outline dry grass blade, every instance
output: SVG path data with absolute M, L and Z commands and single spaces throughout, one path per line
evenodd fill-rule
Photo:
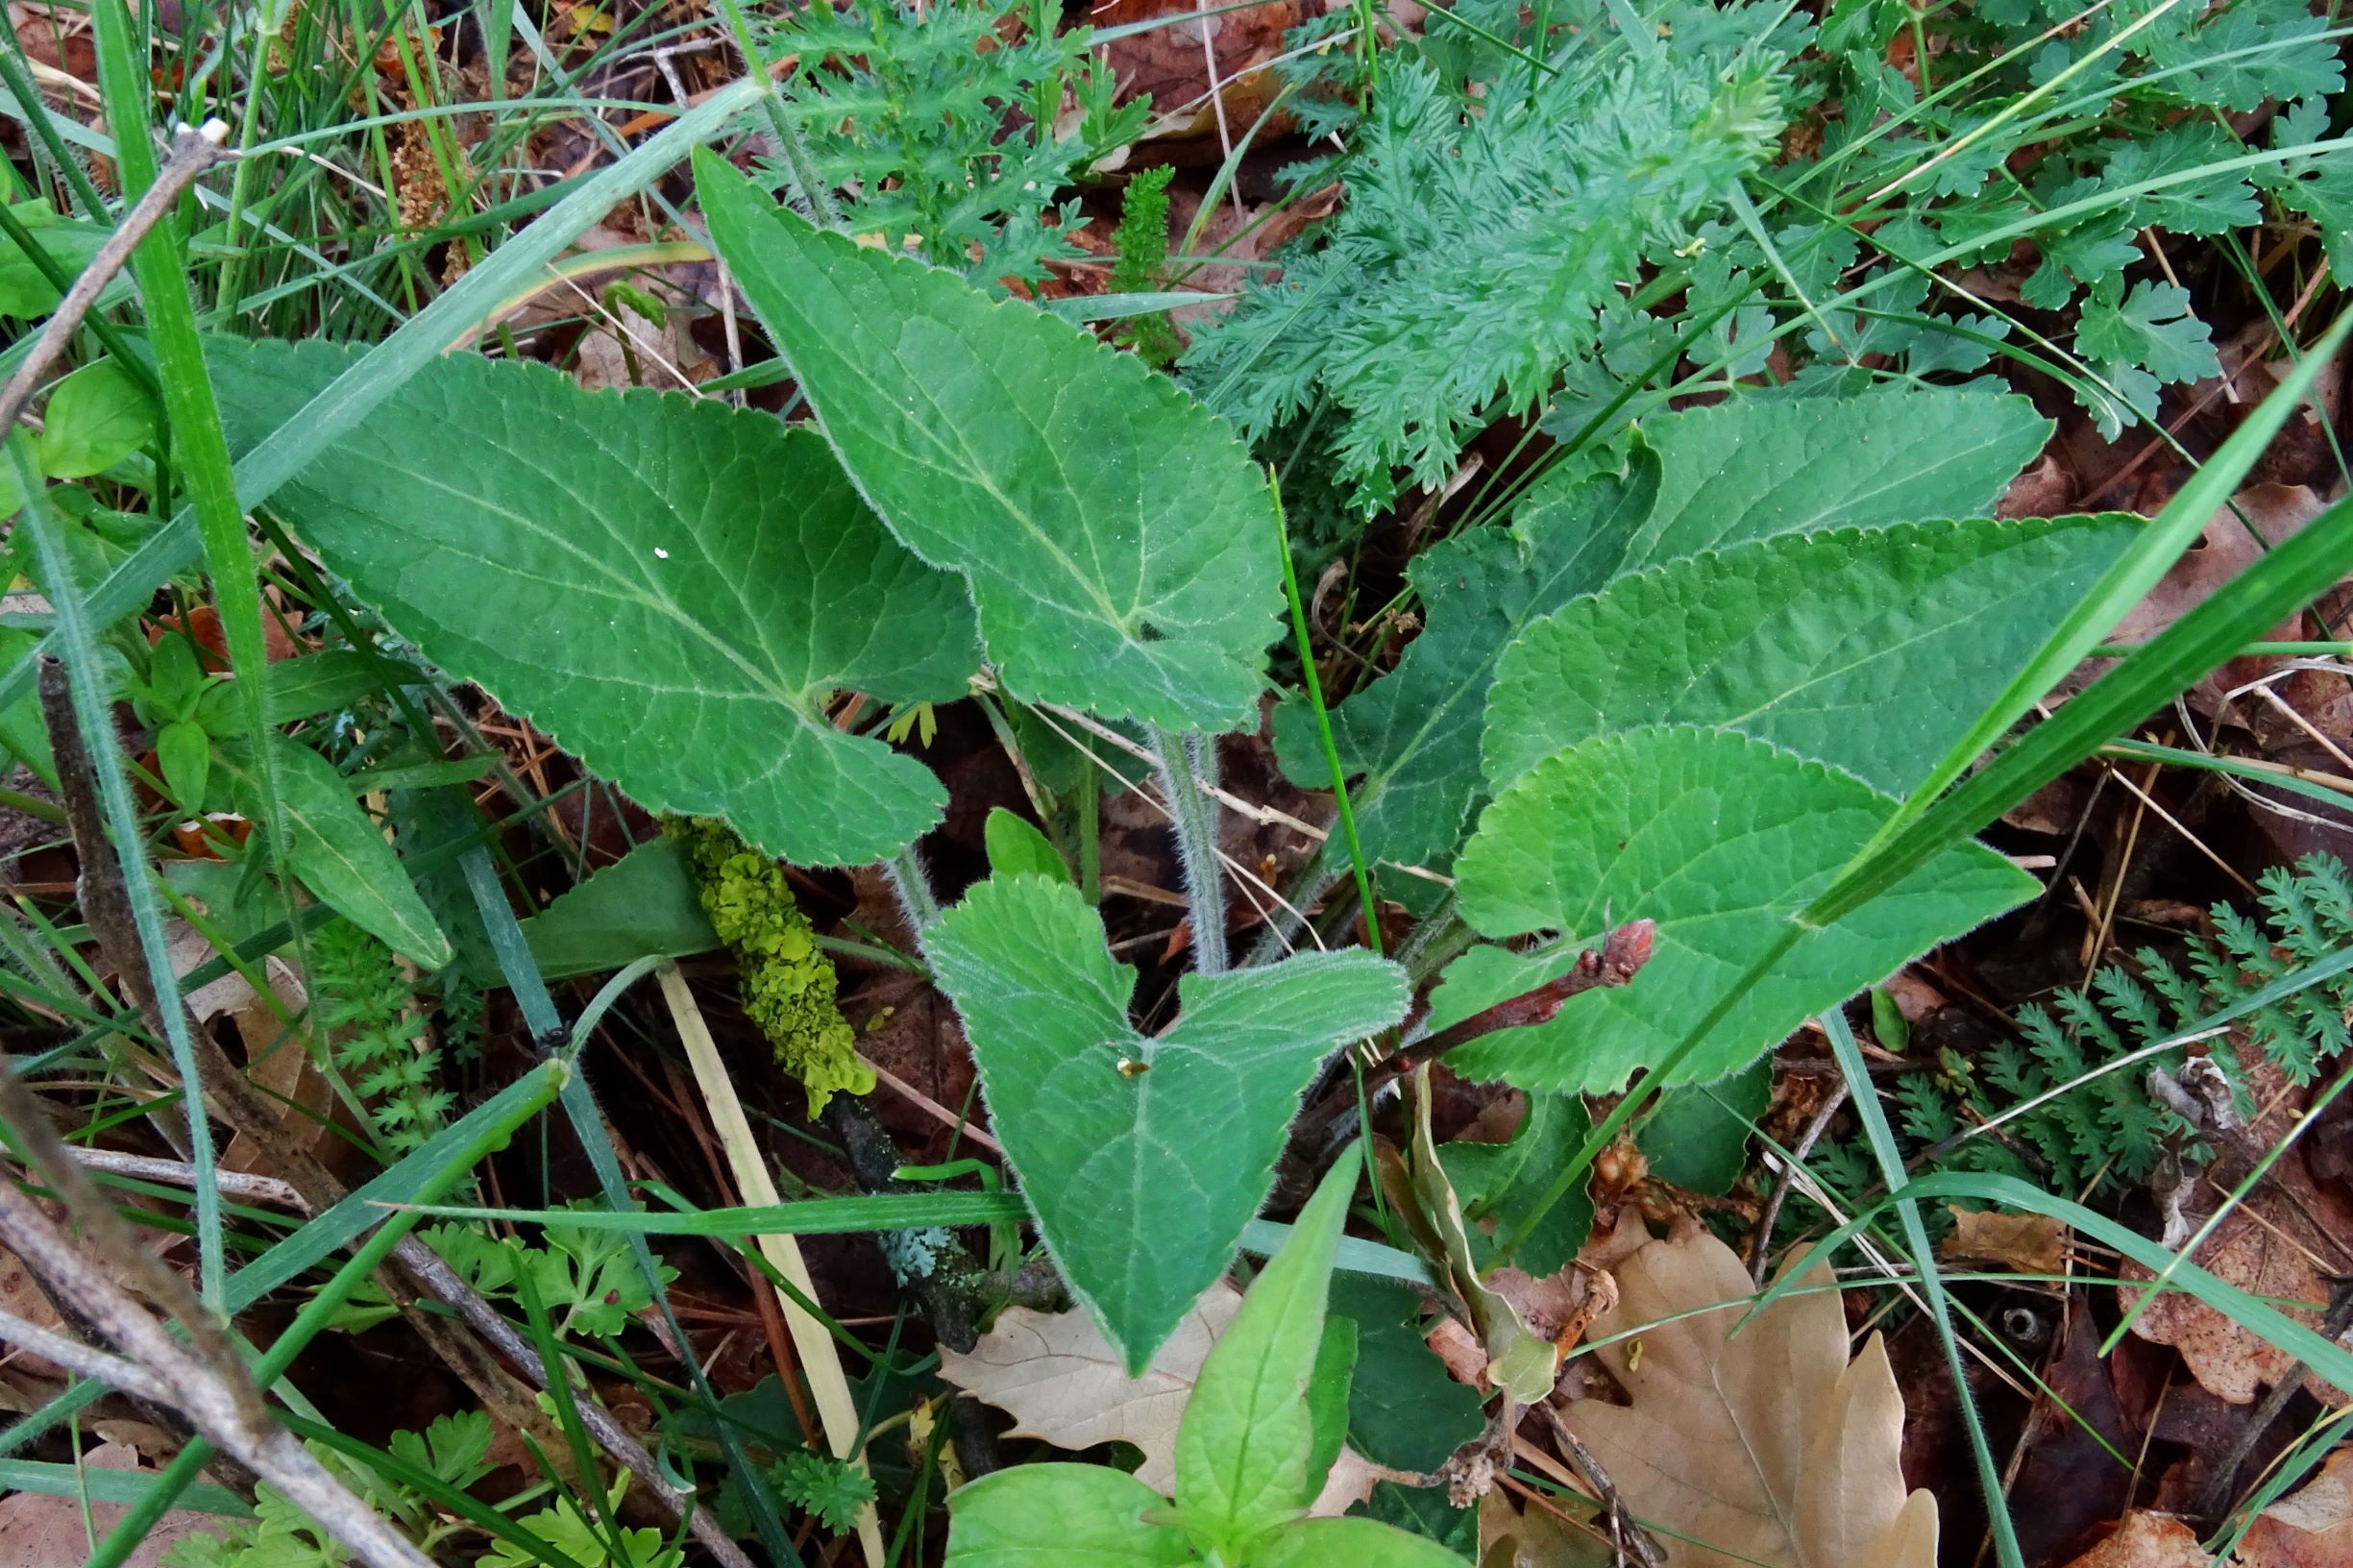
M 698 1004 L 674 963 L 664 963 L 659 971 L 664 996 L 687 1051 L 690 1066 L 744 1202 L 754 1205 L 777 1206 L 782 1200 Z M 820 1415 L 827 1441 L 835 1456 L 863 1470 L 865 1461 L 857 1446 L 862 1427 L 838 1351 L 828 1332 L 788 1293 L 778 1291 L 779 1304 Z M 768 1262 L 807 1300 L 816 1300 L 816 1288 L 795 1237 L 772 1233 L 758 1238 Z M 872 1568 L 881 1568 L 887 1559 L 875 1507 L 870 1501 L 858 1511 L 857 1528 L 861 1548 Z

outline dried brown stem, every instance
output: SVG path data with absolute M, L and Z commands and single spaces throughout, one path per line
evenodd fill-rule
M 71 287 L 40 333 L 23 363 L 0 393 L 0 433 L 13 426 L 110 281 L 128 264 L 135 249 L 196 179 L 215 164 L 233 156 L 223 148 L 227 127 L 213 120 L 201 129 L 182 128 L 155 183 L 124 217 Z
M 69 1309 L 136 1366 L 130 1387 L 170 1406 L 213 1445 L 275 1487 L 373 1568 L 431 1568 L 430 1560 L 331 1475 L 273 1417 L 240 1359 L 216 1360 L 175 1337 L 93 1261 L 124 1268 L 143 1248 L 118 1256 L 86 1232 L 92 1215 L 65 1200 L 86 1236 L 78 1245 L 12 1183 L 0 1182 L 0 1242 L 15 1253 L 63 1310 Z M 0 1066 L 0 1079 L 22 1092 L 12 1072 Z M 193 1338 L 198 1323 L 184 1321 Z
M 1779 1213 L 1794 1184 L 1799 1165 L 1813 1149 L 1849 1095 L 1849 1087 L 1843 1079 L 1835 1083 L 1812 1117 L 1781 1169 L 1754 1228 L 1749 1263 L 1752 1283 L 1762 1287 L 1771 1254 L 1771 1237 Z
M 1658 1544 L 1634 1517 L 1601 1461 L 1568 1426 L 1558 1411 L 1548 1402 L 1539 1406 L 1555 1435 L 1570 1460 L 1593 1489 L 1596 1500 L 1603 1505 L 1612 1539 L 1621 1562 L 1630 1557 L 1646 1568 L 1664 1568 L 1665 1556 Z

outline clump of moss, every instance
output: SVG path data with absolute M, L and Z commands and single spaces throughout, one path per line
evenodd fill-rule
M 797 908 L 781 867 L 750 846 L 723 823 L 710 819 L 672 819 L 664 830 L 686 843 L 701 906 L 739 968 L 739 987 L 746 1012 L 772 1044 L 779 1063 L 805 1086 L 814 1116 L 835 1091 L 864 1094 L 874 1088 L 873 1072 L 855 1055 L 855 1034 L 836 1003 L 838 977 L 832 961 L 818 947 L 812 923 Z

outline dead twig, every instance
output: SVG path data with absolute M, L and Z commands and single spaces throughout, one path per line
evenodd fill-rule
M 1780 1212 L 1795 1182 L 1799 1166 L 1822 1138 L 1830 1121 L 1847 1100 L 1850 1088 L 1843 1079 L 1836 1082 L 1808 1122 L 1803 1133 L 1784 1162 L 1752 1234 L 1749 1267 L 1752 1283 L 1761 1288 L 1771 1255 L 1771 1237 Z
M 0 392 L 0 433 L 13 427 L 40 383 L 68 345 L 107 284 L 126 266 L 136 248 L 196 179 L 218 162 L 235 156 L 225 149 L 227 123 L 214 118 L 200 129 L 183 127 L 176 135 L 168 157 L 155 183 L 124 217 L 63 298 L 14 376 Z
M 1557 1410 L 1548 1402 L 1539 1407 L 1556 1437 L 1604 1507 L 1611 1537 L 1620 1563 L 1630 1558 L 1647 1568 L 1664 1568 L 1664 1554 L 1650 1533 L 1638 1523 L 1599 1459 L 1569 1428 Z

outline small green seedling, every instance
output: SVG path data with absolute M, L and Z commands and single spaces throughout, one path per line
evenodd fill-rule
M 1463 1559 L 1434 1542 L 1367 1518 L 1309 1519 L 1304 1512 L 1323 1485 L 1337 1441 L 1317 1441 L 1321 1406 L 1310 1389 L 1324 1335 L 1327 1291 L 1360 1160 L 1353 1145 L 1324 1179 L 1285 1245 L 1272 1257 L 1204 1365 L 1178 1429 L 1174 1505 L 1130 1475 L 1108 1467 L 1074 1463 L 1026 1464 L 993 1474 L 952 1494 L 946 1568 L 997 1568 L 1018 1560 L 1035 1568 L 1141 1568 L 1204 1562 L 1223 1568 L 1424 1568 L 1461 1564 Z

